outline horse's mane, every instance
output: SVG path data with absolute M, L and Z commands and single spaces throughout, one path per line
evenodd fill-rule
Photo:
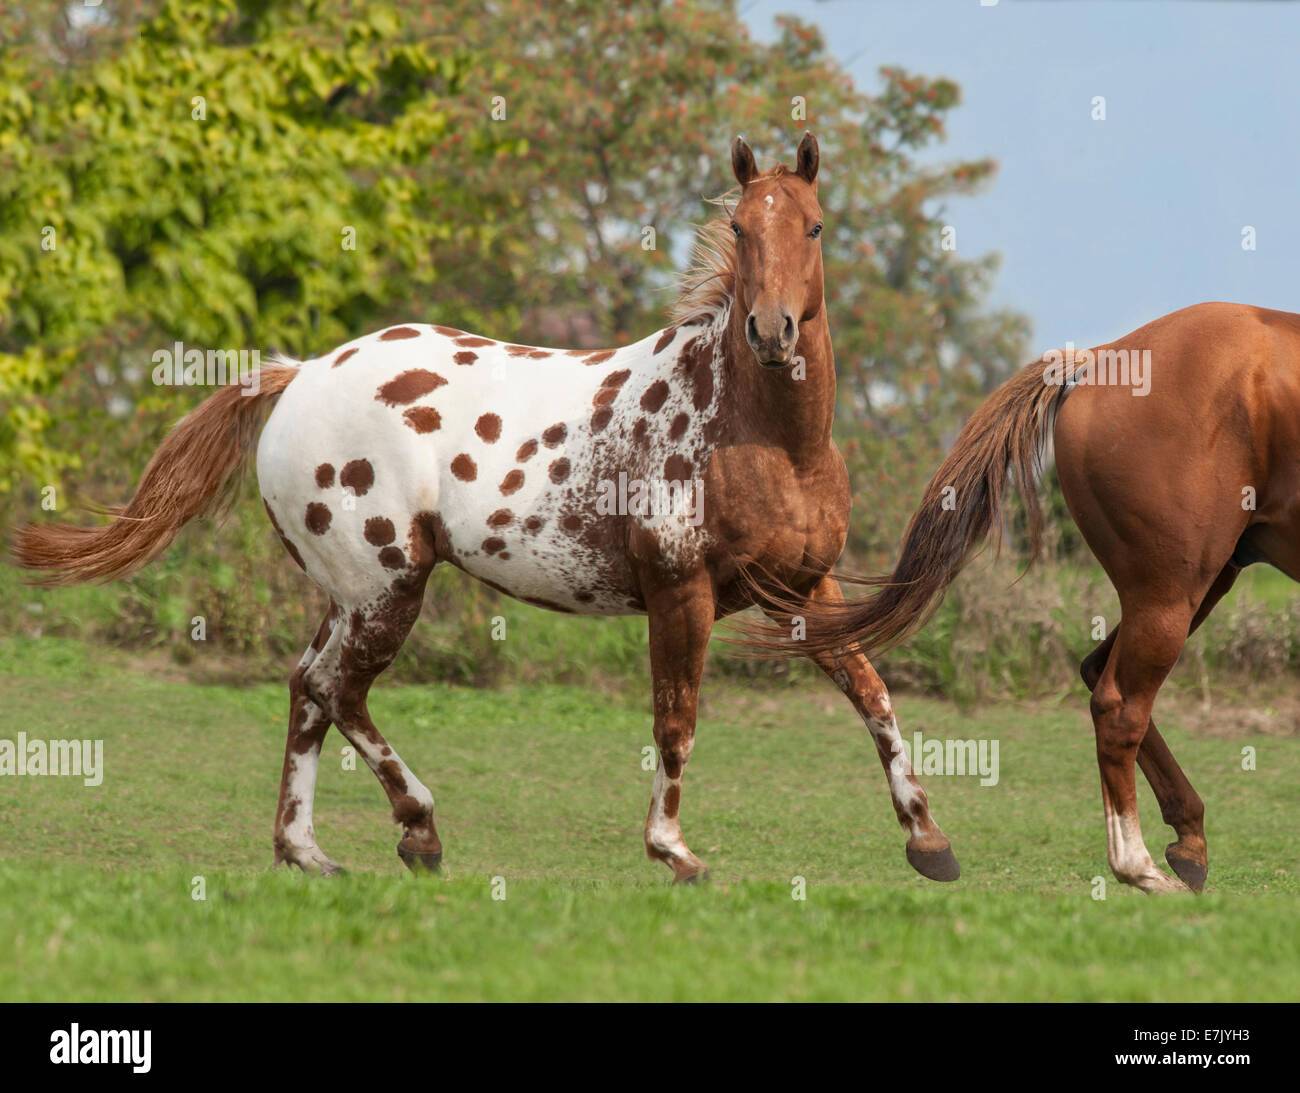
M 734 235 L 730 227 L 730 212 L 740 191 L 739 186 L 706 201 L 727 211 L 727 215 L 713 218 L 697 226 L 688 267 L 676 280 L 678 295 L 670 310 L 670 320 L 677 325 L 711 324 L 728 313 L 734 294 L 736 252 Z M 778 164 L 761 178 L 779 178 L 790 173 L 784 165 Z

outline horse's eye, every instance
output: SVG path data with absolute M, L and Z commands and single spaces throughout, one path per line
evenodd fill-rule
M 734 235 L 738 240 L 741 236 L 741 230 L 738 224 L 733 220 L 730 225 Z
M 819 237 L 822 231 L 823 224 L 818 223 L 809 234 L 809 237 L 815 239 Z

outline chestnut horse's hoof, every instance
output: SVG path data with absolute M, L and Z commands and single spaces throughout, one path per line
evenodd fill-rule
M 1178 843 L 1172 843 L 1166 849 L 1165 858 L 1170 867 L 1183 883 L 1194 892 L 1198 893 L 1202 892 L 1207 878 L 1208 866 L 1193 859 L 1172 853 Z
M 674 876 L 674 884 L 689 885 L 696 885 L 708 882 L 710 878 L 709 871 L 705 868 L 693 872 L 685 873 Z
M 950 847 L 946 847 L 941 850 L 931 851 L 916 849 L 909 846 L 906 851 L 907 860 L 916 871 L 928 879 L 939 882 L 955 882 L 960 876 L 960 867 Z
M 441 849 L 431 851 L 418 849 L 416 844 L 403 838 L 397 846 L 397 853 L 404 864 L 413 872 L 439 872 L 442 858 Z

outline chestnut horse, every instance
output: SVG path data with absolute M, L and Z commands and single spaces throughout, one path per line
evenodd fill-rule
M 1300 581 L 1300 315 L 1235 304 L 1207 303 L 1169 314 L 1109 344 L 1075 354 L 1050 354 L 1010 379 L 972 416 L 933 479 L 909 525 L 896 569 L 873 596 L 836 607 L 812 607 L 807 622 L 810 648 L 834 648 L 854 640 L 871 655 L 894 645 L 924 621 L 973 550 L 1000 521 L 1000 502 L 1009 476 L 1015 478 L 1029 510 L 1035 554 L 1041 525 L 1034 483 L 1046 438 L 1053 437 L 1057 475 L 1074 521 L 1118 593 L 1122 618 L 1080 667 L 1091 694 L 1110 866 L 1117 879 L 1147 891 L 1202 890 L 1208 870 L 1203 804 L 1151 720 L 1153 700 L 1191 633 L 1201 624 L 1247 564 L 1265 561 Z M 1158 869 L 1144 846 L 1137 809 L 1134 761 L 1141 766 L 1176 837 L 1164 855 L 1178 880 Z
M 330 597 L 331 607 L 290 681 L 289 728 L 274 838 L 276 861 L 329 874 L 338 868 L 316 844 L 311 809 L 322 739 L 333 723 L 365 759 L 385 789 L 403 833 L 397 852 L 410 868 L 437 867 L 442 855 L 431 795 L 380 734 L 366 710 L 369 687 L 394 658 L 417 617 L 429 572 L 443 561 L 526 603 L 581 615 L 648 615 L 654 737 L 660 754 L 644 836 L 648 855 L 669 865 L 677 882 L 706 873 L 683 839 L 679 819 L 683 770 L 691 754 L 705 651 L 714 621 L 762 599 L 765 580 L 790 586 L 809 602 L 841 598 L 829 569 L 845 543 L 850 501 L 845 465 L 831 438 L 836 379 L 823 293 L 817 142 L 806 133 L 793 171 L 781 166 L 761 175 L 744 140 L 734 142 L 731 162 L 742 191 L 730 217 L 705 224 L 696 242 L 697 282 L 682 292 L 669 327 L 625 348 L 582 352 L 514 345 L 440 326 L 410 324 L 387 328 L 304 363 L 275 361 L 262 369 L 256 396 L 227 387 L 200 405 L 165 439 L 119 519 L 103 528 L 31 525 L 16 538 L 17 563 L 65 582 L 122 577 L 158 554 L 187 521 L 208 510 L 228 487 L 256 436 L 262 409 L 274 405 L 257 447 L 258 482 L 270 518 L 289 554 Z M 843 651 L 813 658 L 848 697 L 872 733 L 914 869 L 935 880 L 956 879 L 958 866 L 907 760 L 886 689 L 865 656 Z

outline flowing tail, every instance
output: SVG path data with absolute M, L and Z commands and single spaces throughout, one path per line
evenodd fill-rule
M 966 423 L 953 448 L 929 484 L 907 530 L 900 558 L 890 577 L 866 582 L 882 586 L 870 597 L 845 602 L 807 605 L 807 640 L 801 651 L 831 651 L 857 644 L 870 656 L 899 643 L 923 624 L 938 607 L 944 593 L 977 546 L 983 542 L 995 526 L 1001 533 L 1002 500 L 1009 477 L 1014 479 L 1028 511 L 1032 562 L 1038 555 L 1043 523 L 1036 486 L 1045 442 L 1074 379 L 1073 361 L 1062 367 L 1044 359 L 1027 366 L 995 392 Z M 1061 382 L 1047 382 L 1045 368 L 1061 372 Z
M 212 512 L 232 496 L 244 463 L 267 410 L 297 374 L 296 366 L 282 360 L 262 365 L 255 394 L 245 394 L 250 388 L 234 385 L 220 389 L 182 419 L 168 435 L 152 457 L 127 507 L 111 510 L 115 517 L 108 525 L 89 527 L 52 523 L 27 525 L 18 532 L 12 550 L 13 562 L 26 569 L 44 571 L 40 581 L 52 585 L 119 579 L 142 567 L 165 549 L 184 525 L 197 516 Z

